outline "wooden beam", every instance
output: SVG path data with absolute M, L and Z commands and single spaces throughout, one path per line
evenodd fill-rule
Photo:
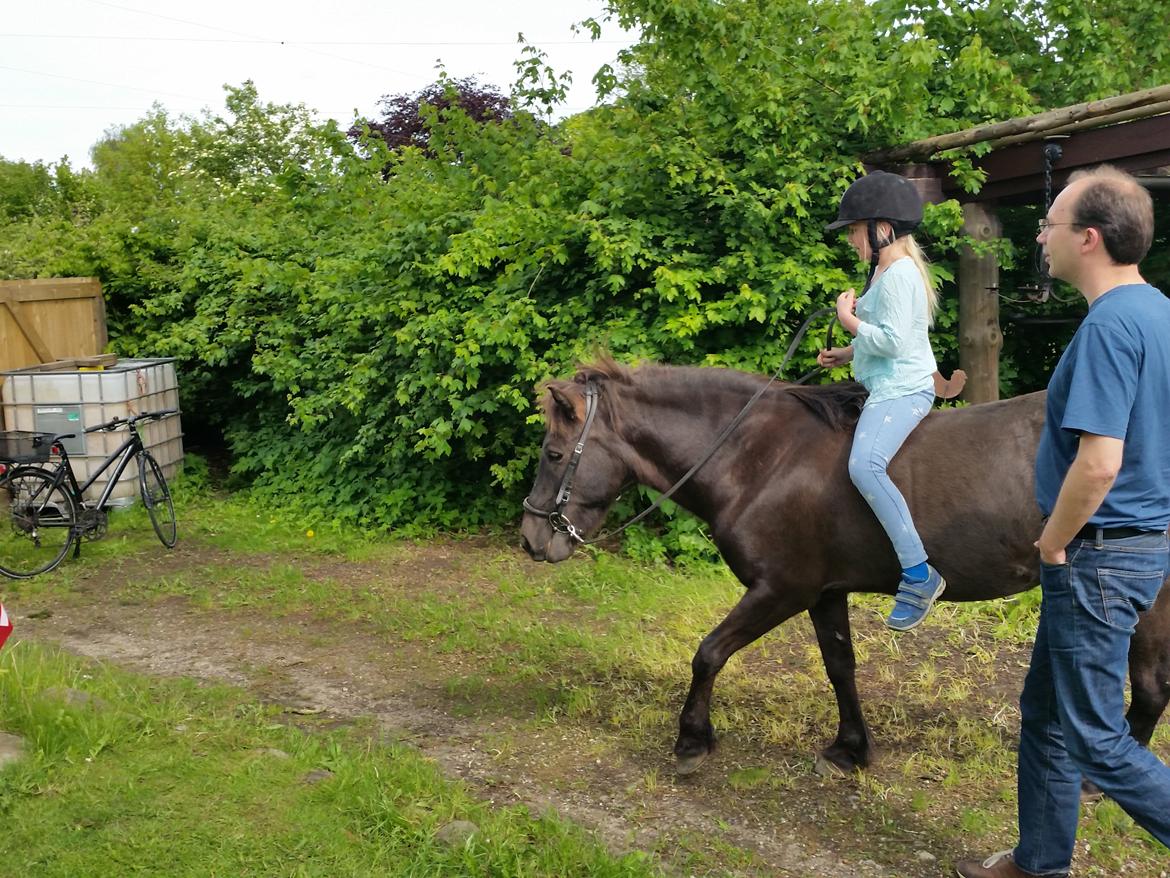
M 13 300 L 0 300 L 0 305 L 7 309 L 11 315 L 16 326 L 23 335 L 31 348 L 42 363 L 52 360 L 53 356 L 50 350 L 31 323 L 29 316 L 20 302 Z
M 1043 131 L 1073 123 L 1084 119 L 1112 114 L 1135 107 L 1170 101 L 1170 84 L 1154 88 L 1052 110 L 1034 115 L 931 137 L 908 144 L 868 154 L 862 158 L 866 163 L 881 164 L 926 158 L 942 151 L 1028 132 Z
M 110 353 L 86 357 L 58 359 L 28 367 L 21 371 L 32 372 L 75 371 L 82 369 L 95 369 L 111 367 L 118 363 L 118 355 Z
M 46 278 L 40 279 L 0 281 L 0 301 L 14 300 L 23 302 L 40 301 L 51 301 L 80 298 L 100 298 L 102 294 L 100 282 L 97 278 Z
M 93 317 L 95 325 L 94 341 L 97 352 L 104 351 L 109 344 L 107 316 L 104 296 L 101 291 L 97 278 L 93 278 L 94 282 L 98 284 L 98 293 L 93 302 Z
M 1070 133 L 1060 141 L 1062 154 L 1053 167 L 1053 191 L 1062 187 L 1073 170 L 1108 162 L 1124 170 L 1138 172 L 1170 165 L 1170 113 L 1123 123 L 1114 126 Z M 972 194 L 961 190 L 952 178 L 944 176 L 942 182 L 944 194 L 962 201 L 1024 199 L 1043 193 L 1044 143 L 1036 140 L 999 149 L 977 160 L 976 166 L 988 176 L 980 192 Z
M 16 285 L 28 287 L 51 286 L 90 285 L 100 284 L 99 278 L 92 276 L 78 276 L 74 277 L 58 277 L 28 278 L 0 281 L 2 286 Z
M 1046 131 L 1039 131 L 1007 137 L 990 143 L 991 149 L 999 149 L 1020 143 L 1073 133 L 1077 131 L 1110 125 L 1114 125 L 1133 120 L 1158 116 L 1170 112 L 1170 100 L 1156 104 L 1144 106 L 1105 116 L 1087 119 Z
M 967 375 L 967 383 L 961 397 L 970 404 L 994 401 L 999 398 L 999 356 L 1003 341 L 999 321 L 999 265 L 995 255 L 977 255 L 968 244 L 959 251 L 959 319 L 960 367 Z M 990 242 L 1002 236 L 1002 226 L 993 208 L 985 203 L 963 204 L 964 232 L 978 242 Z
M 977 195 L 957 195 L 960 201 L 976 198 L 994 200 L 1004 203 L 1019 204 L 1031 202 L 1039 203 L 1039 198 L 1043 191 L 1043 177 L 1041 173 L 1028 177 L 1022 177 L 997 183 L 987 183 Z M 1133 174 L 1159 166 L 1170 165 L 1170 148 L 1158 153 L 1147 153 L 1137 158 L 1116 158 L 1109 160 L 1109 164 Z M 1081 167 L 1092 167 L 1102 162 L 1091 161 L 1083 165 L 1054 170 L 1053 175 L 1053 195 L 1059 192 L 1066 184 L 1071 173 Z M 1150 161 L 1157 162 L 1151 166 Z

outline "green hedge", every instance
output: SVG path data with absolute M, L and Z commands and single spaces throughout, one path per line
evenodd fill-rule
M 454 109 L 429 115 L 429 151 L 356 149 L 332 122 L 318 123 L 304 107 L 265 105 L 250 83 L 229 90 L 224 114 L 173 120 L 160 110 L 95 147 L 93 172 L 0 162 L 15 195 L 0 203 L 0 270 L 6 277 L 97 274 L 107 290 L 113 346 L 123 354 L 179 357 L 186 416 L 220 425 L 232 446 L 236 470 L 264 492 L 370 526 L 475 526 L 511 520 L 534 468 L 540 433 L 533 386 L 603 346 L 622 359 L 717 364 L 764 371 L 776 368 L 794 326 L 864 275 L 841 240 L 821 232 L 865 150 L 1095 95 L 1062 93 L 1057 52 L 1076 48 L 1090 69 L 1103 69 L 1117 32 L 1103 25 L 1054 41 L 1037 24 L 1022 51 L 1025 25 L 978 11 L 985 3 L 871 4 L 855 0 L 711 3 L 707 0 L 615 1 L 610 11 L 644 38 L 597 80 L 612 90 L 607 105 L 550 126 L 521 110 L 539 92 L 517 92 L 513 119 L 479 125 Z M 926 229 L 945 295 L 935 343 L 942 357 L 954 359 L 956 311 L 949 260 L 960 218 L 957 204 L 930 209 Z M 1123 84 L 1111 73 L 1107 94 L 1166 78 L 1160 54 Z M 817 340 L 809 338 L 792 369 L 811 367 Z M 1025 64 L 1036 89 L 1025 88 L 1013 66 Z M 953 26 L 959 13 L 979 19 L 964 31 Z M 958 174 L 973 188 L 979 181 L 960 161 Z

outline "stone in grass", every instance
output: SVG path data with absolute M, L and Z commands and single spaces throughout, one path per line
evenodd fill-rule
M 302 778 L 302 782 L 306 784 L 315 784 L 333 778 L 335 774 L 331 771 L 326 769 L 314 769 L 309 772 Z
M 474 822 L 463 820 L 456 820 L 448 823 L 438 829 L 435 834 L 436 840 L 451 847 L 461 847 L 480 830 Z
M 44 696 L 53 700 L 61 701 L 68 706 L 75 707 L 91 707 L 96 710 L 103 711 L 109 709 L 109 704 L 101 698 L 84 691 L 68 687 L 55 686 L 44 690 Z
M 24 756 L 24 740 L 18 736 L 2 732 L 0 732 L 0 769 L 10 763 L 18 761 Z

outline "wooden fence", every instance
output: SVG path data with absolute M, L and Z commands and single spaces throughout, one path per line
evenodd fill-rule
M 100 282 L 97 278 L 46 278 L 29 280 L 0 281 L 0 371 L 29 367 L 56 360 L 92 356 L 102 353 L 108 341 L 105 308 Z

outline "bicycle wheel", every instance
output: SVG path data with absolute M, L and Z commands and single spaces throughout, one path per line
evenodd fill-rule
M 55 484 L 51 473 L 35 468 L 23 468 L 13 471 L 0 485 L 0 572 L 12 578 L 27 578 L 53 569 L 62 561 L 76 538 L 76 507 L 72 496 L 61 486 Z
M 142 499 L 156 533 L 162 543 L 169 548 L 174 547 L 177 541 L 177 529 L 173 504 L 169 488 L 160 467 L 150 453 L 143 451 L 138 457 L 140 491 Z

